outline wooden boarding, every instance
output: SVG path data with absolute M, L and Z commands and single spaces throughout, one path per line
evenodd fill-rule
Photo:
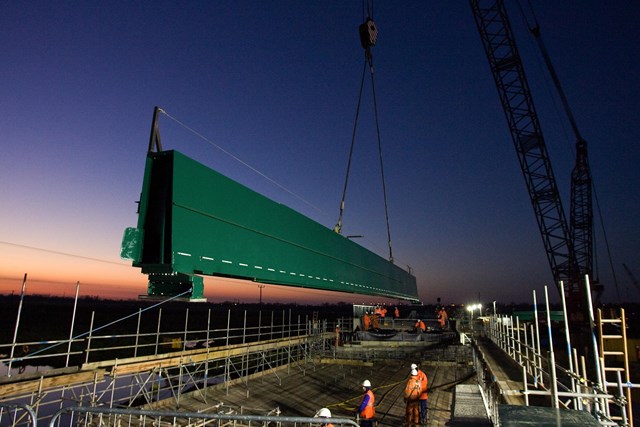
M 11 396 L 17 396 L 44 390 L 49 391 L 56 388 L 68 386 L 77 386 L 78 384 L 93 382 L 96 377 L 98 382 L 102 382 L 105 374 L 105 370 L 99 369 L 97 370 L 85 371 L 69 374 L 60 375 L 51 377 L 40 377 L 39 379 L 6 384 L 0 385 L 0 397 Z
M 249 353 L 287 347 L 293 345 L 297 345 L 307 340 L 308 336 L 295 337 L 264 341 L 257 343 L 240 344 L 224 347 L 220 347 L 190 350 L 159 355 L 123 359 L 98 362 L 83 365 L 82 370 L 94 369 L 98 367 L 104 367 L 111 368 L 108 373 L 113 376 L 118 376 L 143 372 L 147 372 L 162 368 L 168 368 L 178 366 L 182 364 L 199 363 L 208 360 L 222 359 L 222 358 L 238 356 Z M 328 336 L 333 336 L 333 334 L 328 334 Z

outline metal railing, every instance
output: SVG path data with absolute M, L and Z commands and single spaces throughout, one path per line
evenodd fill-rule
M 124 407 L 152 405 L 161 400 L 173 399 L 177 405 L 185 392 L 199 393 L 206 402 L 205 388 L 210 386 L 225 387 L 227 394 L 231 383 L 248 384 L 253 376 L 267 373 L 280 382 L 280 369 L 307 369 L 306 365 L 315 363 L 318 356 L 333 354 L 333 335 L 327 332 L 327 321 L 309 321 L 308 316 L 293 318 L 291 311 L 264 313 L 253 313 L 252 319 L 247 313 L 227 311 L 225 320 L 218 314 L 217 327 L 212 327 L 210 308 L 205 322 L 198 322 L 198 328 L 190 327 L 188 307 L 185 311 L 183 328 L 167 325 L 174 330 L 164 330 L 162 322 L 162 308 L 157 312 L 157 325 L 153 334 L 140 329 L 142 310 L 135 313 L 138 327 L 134 333 L 109 334 L 107 329 L 94 328 L 92 315 L 90 332 L 84 336 L 66 340 L 26 343 L 15 340 L 10 344 L 0 345 L 0 353 L 10 353 L 4 349 L 12 348 L 13 357 L 0 359 L 0 366 L 5 366 L 7 381 L 0 385 L 0 401 L 7 407 L 29 407 L 41 422 L 50 418 L 57 411 L 73 405 Z M 70 366 L 69 361 L 85 361 L 79 366 L 54 369 L 50 366 L 40 366 L 44 361 L 58 360 L 58 365 Z M 149 367 L 155 360 L 162 360 L 160 364 Z M 12 387 L 13 380 L 18 381 L 18 387 Z M 118 356 L 109 359 L 115 352 Z
M 61 422 L 63 417 L 67 416 L 70 425 L 134 425 L 139 426 L 180 425 L 197 426 L 209 424 L 216 426 L 268 426 L 273 424 L 277 426 L 288 427 L 318 426 L 322 423 L 331 423 L 335 426 L 359 426 L 354 420 L 339 418 L 291 417 L 275 415 L 250 415 L 236 414 L 187 412 L 173 411 L 162 411 L 97 407 L 68 407 L 55 412 L 49 423 L 49 427 L 55 427 Z
M 495 314 L 484 319 L 485 326 L 483 334 L 499 347 L 516 363 L 522 368 L 522 390 L 498 390 L 494 381 L 490 378 L 486 378 L 486 364 L 481 362 L 477 369 L 478 374 L 485 373 L 478 378 L 480 385 L 484 384 L 483 391 L 487 398 L 489 410 L 495 418 L 497 405 L 504 394 L 512 393 L 522 395 L 527 406 L 531 396 L 544 396 L 548 398 L 552 407 L 587 411 L 593 415 L 601 425 L 619 425 L 632 426 L 633 422 L 627 419 L 625 409 L 626 399 L 623 389 L 639 386 L 638 384 L 624 383 L 618 375 L 617 383 L 603 383 L 602 361 L 598 359 L 596 377 L 590 380 L 585 356 L 578 357 L 576 349 L 570 346 L 569 331 L 566 316 L 564 320 L 566 348 L 566 358 L 569 363 L 569 369 L 556 363 L 556 353 L 553 346 L 554 338 L 552 334 L 550 309 L 546 286 L 545 297 L 546 313 L 541 313 L 540 317 L 545 316 L 546 335 L 541 329 L 535 293 L 534 290 L 534 320 L 530 322 L 522 322 L 518 317 Z M 610 412 L 609 407 L 617 407 L 624 422 L 620 425 L 614 420 Z M 617 388 L 617 393 L 608 392 L 606 386 Z M 546 346 L 541 345 L 541 341 L 546 341 Z
M 0 425 L 8 425 L 15 426 L 24 424 L 36 427 L 37 423 L 37 419 L 36 414 L 31 406 L 24 404 L 12 404 L 0 403 Z M 8 420 L 8 423 L 5 421 Z

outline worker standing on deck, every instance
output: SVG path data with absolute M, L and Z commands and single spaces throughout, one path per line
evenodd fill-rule
M 421 392 L 419 399 L 419 418 L 421 424 L 426 424 L 427 418 L 428 398 L 428 394 L 427 390 L 428 386 L 428 379 L 425 373 L 421 370 L 420 370 L 416 364 L 412 364 L 411 369 L 416 371 L 422 387 Z
M 394 312 L 394 316 L 396 319 L 400 317 L 400 313 L 398 308 L 396 305 Z
M 423 332 L 423 334 L 426 330 L 426 327 L 424 322 L 420 319 L 419 318 L 415 325 L 416 331 L 417 332 Z
M 419 398 L 422 391 L 422 386 L 419 378 L 417 369 L 412 369 L 404 391 L 404 399 L 406 403 L 406 427 L 418 427 L 420 420 L 420 402 Z
M 362 318 L 363 324 L 363 330 L 366 331 L 371 327 L 371 318 L 369 312 L 366 312 Z
M 379 318 L 380 320 L 380 316 L 374 312 L 373 316 L 372 317 L 372 325 L 374 329 L 378 329 L 380 325 Z
M 371 389 L 371 384 L 369 380 L 363 380 L 362 386 L 364 393 L 363 399 L 358 409 L 358 411 L 360 418 L 360 427 L 373 427 L 373 419 L 375 415 L 375 397 L 373 392 Z
M 324 418 L 330 418 L 333 416 L 328 408 L 322 408 L 316 413 L 315 417 Z M 328 427 L 333 427 L 335 426 L 331 423 L 321 423 L 321 426 Z
M 437 316 L 438 318 L 439 324 L 442 330 L 444 330 L 447 328 L 448 316 L 448 315 L 444 307 L 441 307 L 439 311 Z

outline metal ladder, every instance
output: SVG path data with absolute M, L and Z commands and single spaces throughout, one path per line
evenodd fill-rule
M 603 317 L 602 309 L 597 310 L 597 320 L 599 336 L 599 353 L 604 384 L 606 389 L 615 388 L 619 396 L 624 398 L 624 405 L 614 405 L 620 408 L 620 415 L 610 415 L 611 399 L 606 409 L 610 418 L 623 426 L 633 427 L 633 420 L 631 394 L 631 384 L 627 343 L 625 310 L 621 307 L 619 317 L 614 316 L 612 308 L 610 317 Z M 605 331 L 605 325 L 613 326 Z M 620 366 L 620 358 L 622 358 L 622 366 Z M 615 328 L 615 332 L 610 331 Z

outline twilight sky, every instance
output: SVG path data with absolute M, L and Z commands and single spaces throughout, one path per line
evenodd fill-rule
M 32 292 L 72 294 L 77 280 L 81 282 L 81 294 L 130 297 L 146 292 L 146 277 L 119 257 L 123 230 L 137 223 L 135 202 L 139 199 L 153 106 L 158 105 L 174 118 L 160 117 L 163 148 L 176 149 L 239 182 L 332 228 L 338 217 L 363 61 L 356 27 L 363 21 L 361 1 L 275 1 L 100 2 L 76 1 L 0 2 L 0 145 L 0 292 L 18 292 L 25 272 Z M 372 48 L 394 256 L 398 265 L 411 267 L 417 278 L 420 296 L 425 303 L 473 301 L 531 302 L 531 291 L 551 282 L 552 278 L 511 138 L 467 1 L 376 1 L 373 18 L 379 29 L 378 45 Z M 640 294 L 622 267 L 623 262 L 640 278 L 640 167 L 640 90 L 639 84 L 640 2 L 535 1 L 544 39 L 584 137 L 589 143 L 590 161 L 602 217 L 595 219 L 599 277 L 606 287 L 605 300 L 640 300 Z M 357 242 L 386 258 L 386 228 L 370 85 L 367 79 L 347 194 L 343 234 L 365 236 Z M 569 181 L 573 160 L 573 137 L 537 51 L 514 2 L 507 2 L 567 215 L 569 211 Z M 258 286 L 208 278 L 204 282 L 208 298 L 257 301 Z M 265 300 L 361 301 L 365 298 L 270 286 L 263 290 Z M 616 288 L 600 221 L 604 224 L 617 280 Z

